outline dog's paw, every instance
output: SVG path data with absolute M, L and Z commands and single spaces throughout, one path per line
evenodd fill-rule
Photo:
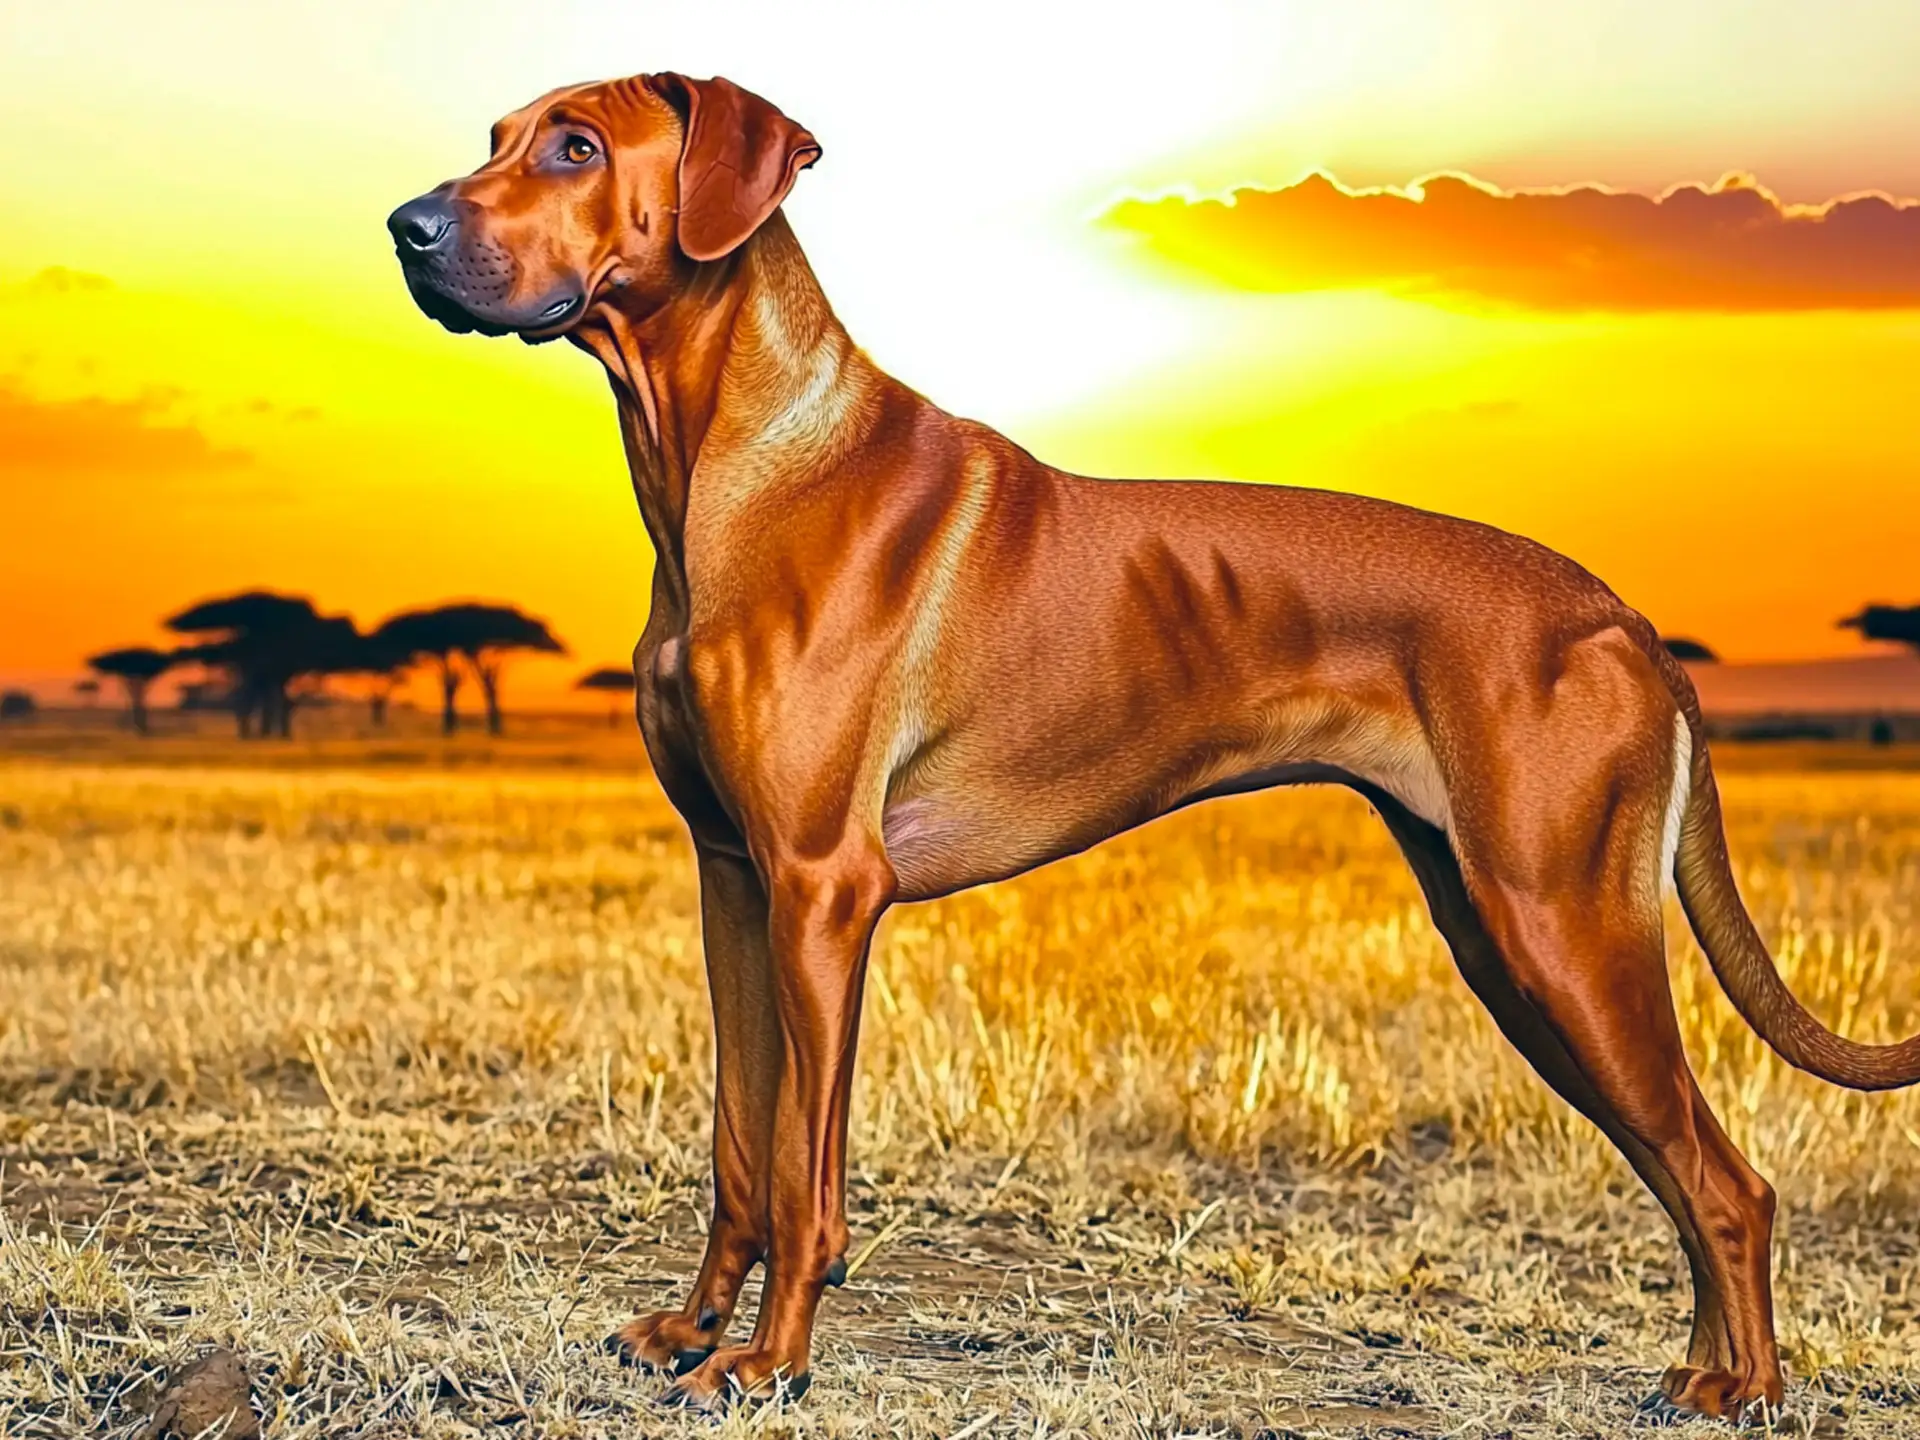
M 682 1375 L 700 1365 L 716 1351 L 725 1324 L 709 1311 L 696 1319 L 678 1311 L 668 1311 L 635 1318 L 606 1338 L 605 1348 L 624 1363 L 655 1372 Z M 704 1327 L 699 1320 L 709 1320 Z
M 797 1400 L 810 1388 L 810 1373 L 773 1352 L 748 1346 L 736 1346 L 717 1350 L 678 1380 L 663 1399 L 668 1403 L 684 1405 L 705 1411 L 718 1411 L 734 1403 Z
M 1637 1428 L 1672 1428 L 1688 1423 L 1696 1417 L 1682 1409 L 1664 1393 L 1657 1391 L 1642 1399 L 1636 1407 L 1633 1424 Z
M 1752 1387 L 1731 1371 L 1676 1364 L 1662 1375 L 1659 1392 L 1641 1403 L 1637 1418 L 1642 1425 L 1677 1425 L 1701 1416 L 1724 1419 L 1737 1425 L 1762 1424 L 1778 1406 L 1780 1397 L 1751 1393 Z

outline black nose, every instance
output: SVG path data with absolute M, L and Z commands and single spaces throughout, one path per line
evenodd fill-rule
M 396 209 L 388 218 L 387 225 L 397 244 L 404 250 L 419 252 L 430 251 L 443 242 L 453 229 L 454 217 L 446 198 L 429 193 L 410 201 Z

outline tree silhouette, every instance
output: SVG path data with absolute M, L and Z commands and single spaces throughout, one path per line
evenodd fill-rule
M 208 600 L 185 609 L 164 622 L 174 633 L 211 635 L 218 637 L 176 650 L 175 658 L 225 670 L 233 679 L 236 723 L 243 739 L 253 733 L 256 715 L 259 735 L 291 735 L 292 687 L 298 678 L 328 673 L 341 661 L 356 632 L 346 617 L 321 617 L 306 598 L 255 590 Z
M 96 672 L 120 680 L 126 692 L 132 728 L 142 735 L 149 733 L 146 697 L 151 682 L 172 667 L 175 658 L 165 652 L 146 647 L 131 647 L 102 652 L 88 658 L 86 664 Z
M 441 612 L 461 637 L 459 646 L 481 683 L 487 714 L 488 733 L 498 735 L 502 730 L 502 718 L 499 702 L 499 681 L 505 662 L 515 650 L 565 654 L 565 646 L 552 634 L 545 623 L 512 607 L 475 604 L 448 606 Z
M 299 628 L 285 638 L 291 652 L 286 662 L 290 675 L 289 694 L 296 701 L 322 695 L 327 677 L 362 672 L 365 657 L 362 647 L 365 640 L 349 616 L 319 616 L 313 624 Z
M 438 610 L 413 610 L 399 613 L 385 620 L 369 637 L 369 643 L 391 653 L 403 655 L 408 663 L 424 660 L 432 666 L 439 682 L 442 699 L 442 734 L 451 735 L 458 729 L 457 699 L 464 677 L 456 661 L 458 649 L 451 627 L 442 623 Z
M 1920 605 L 1903 607 L 1874 603 L 1866 606 L 1859 612 L 1838 622 L 1839 627 L 1858 630 L 1863 639 L 1897 641 L 1920 652 Z
M 391 698 L 405 681 L 407 671 L 415 657 L 382 627 L 370 634 L 355 636 L 349 663 L 340 667 L 339 672 L 360 675 L 368 678 L 369 721 L 374 728 L 384 728 Z
M 165 624 L 178 633 L 216 634 L 220 637 L 177 649 L 174 657 L 226 671 L 233 681 L 233 706 L 240 735 L 244 738 L 253 733 L 256 716 L 260 735 L 290 736 L 292 711 L 300 699 L 317 691 L 319 682 L 329 675 L 349 672 L 356 667 L 361 637 L 349 617 L 320 615 L 306 598 L 254 590 L 203 602 L 170 618 Z
M 458 724 L 455 701 L 462 678 L 455 658 L 463 659 L 481 685 L 486 708 L 488 732 L 497 735 L 503 730 L 498 687 L 505 662 L 516 650 L 564 654 L 565 648 L 544 623 L 511 606 L 464 602 L 402 613 L 387 620 L 375 633 L 375 638 L 402 648 L 408 655 L 432 661 L 438 673 L 443 695 L 442 730 L 452 735 Z
M 1676 637 L 1661 637 L 1661 642 L 1674 658 L 1680 661 L 1717 663 L 1719 658 L 1716 652 L 1702 642 L 1690 638 Z
M 595 692 L 631 694 L 635 688 L 635 676 L 631 665 L 622 667 L 609 666 L 595 669 L 581 676 L 575 683 L 575 689 Z M 622 707 L 615 705 L 609 708 L 608 723 L 611 728 L 617 726 Z

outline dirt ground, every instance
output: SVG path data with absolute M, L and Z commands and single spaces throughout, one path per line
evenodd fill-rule
M 1542 1436 L 1616 1436 L 1656 1420 L 1636 1408 L 1685 1344 L 1689 1282 L 1665 1218 L 1607 1146 L 1542 1091 L 1465 995 L 1379 825 L 1351 798 L 1318 791 L 1211 805 L 1010 886 L 898 913 L 876 947 L 853 1148 L 854 1276 L 826 1301 L 806 1400 L 711 1420 L 658 1405 L 665 1382 L 617 1366 L 599 1341 L 631 1313 L 676 1302 L 698 1259 L 704 1213 L 707 1046 L 690 862 L 671 816 L 618 740 L 558 731 L 515 751 L 436 757 L 431 741 L 228 756 L 208 737 L 188 756 L 123 746 L 18 745 L 0 763 L 0 1423 L 5 1435 L 139 1435 L 168 1369 L 219 1345 L 243 1358 L 268 1435 Z M 1776 1307 L 1794 1384 L 1776 1431 L 1876 1438 L 1920 1434 L 1920 1113 L 1912 1097 L 1851 1097 L 1786 1071 L 1726 1012 L 1690 943 L 1674 935 L 1675 990 L 1692 1053 L 1729 1128 L 1781 1188 Z M 1797 988 L 1829 1021 L 1874 1039 L 1920 1026 L 1920 774 L 1780 768 L 1739 756 L 1726 783 L 1744 887 Z

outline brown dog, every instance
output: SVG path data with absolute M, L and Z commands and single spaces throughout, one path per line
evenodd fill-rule
M 877 369 L 839 326 L 778 206 L 820 146 L 775 107 L 727 82 L 660 74 L 558 90 L 497 124 L 485 166 L 398 209 L 389 222 L 416 301 L 450 328 L 571 340 L 604 363 L 617 401 L 637 499 L 657 553 L 650 618 L 635 654 L 639 719 L 656 771 L 696 843 L 717 1049 L 713 1216 L 703 1266 L 684 1307 L 631 1322 L 614 1339 L 635 1360 L 685 1371 L 676 1391 L 697 1402 L 804 1387 L 817 1303 L 844 1274 L 846 1125 L 868 941 L 884 908 L 1016 874 L 1201 798 L 1290 783 L 1343 782 L 1374 803 L 1406 852 L 1467 981 L 1543 1077 L 1617 1144 L 1672 1217 L 1691 1267 L 1697 1302 L 1690 1348 L 1661 1387 L 1679 1408 L 1723 1415 L 1783 1396 L 1770 1301 L 1771 1188 L 1740 1156 L 1703 1100 L 1683 1052 L 1664 966 L 1661 895 L 1670 876 L 1720 980 L 1746 1020 L 1790 1062 L 1845 1086 L 1894 1087 L 1920 1079 L 1920 1041 L 1864 1047 L 1827 1031 L 1787 992 L 1735 890 L 1695 694 L 1646 621 L 1569 559 L 1485 526 L 1340 494 L 1243 484 L 1104 482 L 1054 471 L 985 426 L 954 418 Z M 720 1349 L 745 1273 L 765 1261 L 765 1295 L 750 1342 Z

